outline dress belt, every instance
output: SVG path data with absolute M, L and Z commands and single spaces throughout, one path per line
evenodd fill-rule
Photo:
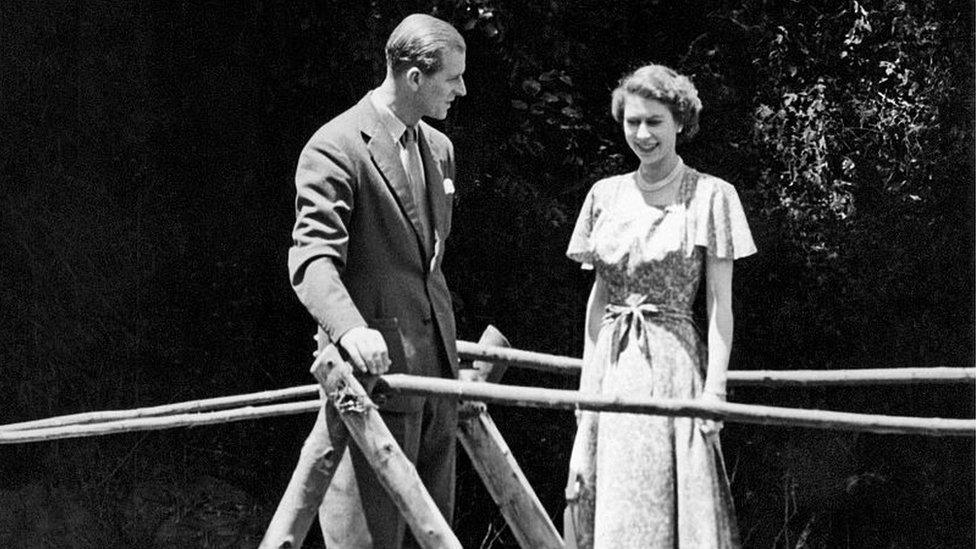
M 646 296 L 640 299 L 624 304 L 617 304 L 611 303 L 606 305 L 603 323 L 612 325 L 610 367 L 616 367 L 621 349 L 627 344 L 627 337 L 632 329 L 635 334 L 641 351 L 651 363 L 651 355 L 648 337 L 650 325 L 664 321 L 680 321 L 694 323 L 691 312 L 646 302 Z

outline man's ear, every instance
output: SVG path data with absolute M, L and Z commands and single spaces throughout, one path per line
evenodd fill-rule
M 410 84 L 413 89 L 419 88 L 421 78 L 422 74 L 419 68 L 415 67 L 410 67 L 406 72 L 405 77 L 406 81 Z

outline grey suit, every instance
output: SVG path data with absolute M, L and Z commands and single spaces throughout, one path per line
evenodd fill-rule
M 367 325 L 383 333 L 392 361 L 390 372 L 456 378 L 458 366 L 455 325 L 450 294 L 441 268 L 445 242 L 451 229 L 452 197 L 445 193 L 443 180 L 454 177 L 453 148 L 447 136 L 421 121 L 419 145 L 426 175 L 432 242 L 422 238 L 421 220 L 395 143 L 384 129 L 368 94 L 355 106 L 330 121 L 313 135 L 301 153 L 296 174 L 296 222 L 289 257 L 290 280 L 299 298 L 319 324 L 320 342 L 335 341 L 350 328 Z M 450 524 L 453 513 L 456 401 L 397 396 L 380 405 L 382 415 Z M 323 529 L 333 548 L 339 546 L 344 522 L 359 515 L 354 492 L 362 493 L 362 510 L 376 547 L 399 547 L 405 524 L 354 445 L 351 452 L 357 481 L 340 477 L 351 473 L 347 463 L 336 475 L 322 510 Z

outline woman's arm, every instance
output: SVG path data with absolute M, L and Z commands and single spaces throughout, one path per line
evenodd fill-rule
M 724 400 L 726 393 L 727 370 L 733 337 L 732 286 L 733 268 L 733 259 L 716 258 L 709 255 L 706 260 L 706 271 L 708 322 L 708 363 L 704 387 L 704 391 L 720 397 Z
M 602 322 L 604 312 L 607 302 L 607 294 L 606 285 L 601 275 L 597 274 L 587 302 L 584 336 L 583 369 L 580 380 L 580 388 L 581 392 L 594 393 L 599 391 L 599 379 L 595 379 L 597 369 L 590 364 Z

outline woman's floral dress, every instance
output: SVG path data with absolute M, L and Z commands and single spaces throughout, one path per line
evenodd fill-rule
M 738 195 L 730 184 L 679 164 L 672 176 L 680 178 L 677 202 L 665 208 L 646 204 L 633 173 L 600 180 L 592 187 L 584 203 L 566 255 L 597 271 L 607 283 L 608 304 L 596 344 L 581 377 L 581 392 L 614 396 L 695 399 L 701 394 L 707 363 L 707 350 L 691 318 L 691 308 L 704 272 L 705 254 L 733 259 L 753 254 L 756 250 Z M 579 548 L 726 548 L 740 545 L 729 487 L 718 438 L 702 436 L 695 418 L 612 413 L 582 412 L 573 457 L 584 463 L 575 523 Z

